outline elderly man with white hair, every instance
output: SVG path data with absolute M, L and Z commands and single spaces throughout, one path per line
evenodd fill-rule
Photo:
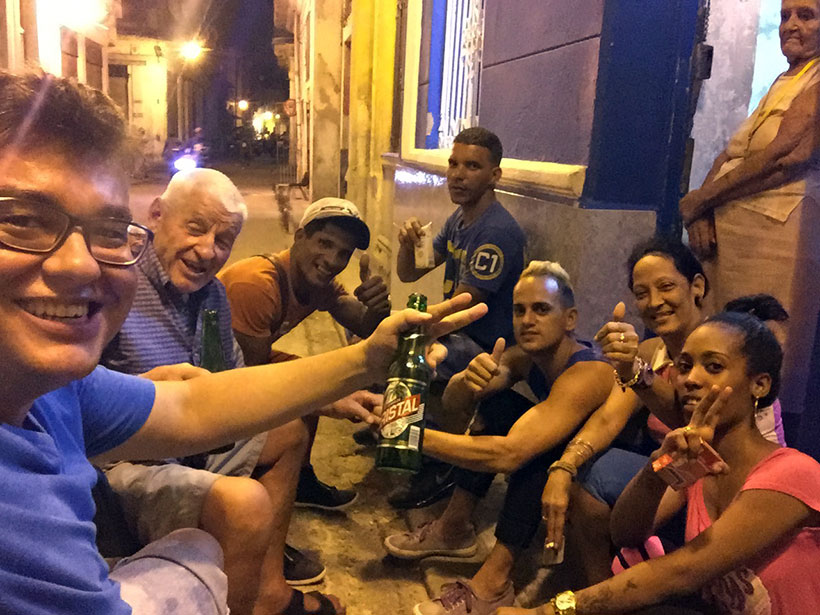
M 285 567 L 291 584 L 316 582 L 324 575 L 324 567 L 285 544 L 301 462 L 307 444 L 307 432 L 302 421 L 295 421 L 235 444 L 229 451 L 162 462 L 119 463 L 105 470 L 112 487 L 120 497 L 128 523 L 143 545 L 184 527 L 200 528 L 212 534 L 223 548 L 228 585 L 228 603 L 233 613 L 314 611 L 333 612 L 340 606 L 317 592 L 304 595 L 286 585 Z M 248 213 L 240 192 L 227 176 L 214 169 L 195 169 L 175 174 L 164 193 L 150 204 L 148 225 L 154 233 L 154 240 L 137 266 L 138 285 L 134 303 L 121 330 L 104 351 L 101 362 L 108 368 L 157 380 L 190 378 L 200 375 L 202 324 L 204 310 L 217 311 L 222 352 L 227 369 L 245 366 L 242 354 L 232 335 L 230 311 L 223 284 L 214 277 L 227 260 Z

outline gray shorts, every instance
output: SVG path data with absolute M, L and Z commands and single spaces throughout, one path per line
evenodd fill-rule
M 258 460 L 267 438 L 267 432 L 239 442 L 231 450 L 221 454 L 208 456 L 205 470 L 190 468 L 175 460 L 139 463 L 121 462 L 104 469 L 113 490 L 120 498 L 128 524 L 141 544 L 148 544 L 180 528 L 199 528 L 202 508 L 206 495 L 216 480 L 224 476 L 249 477 L 256 467 Z
M 131 606 L 134 615 L 227 615 L 227 579 L 222 569 L 223 561 L 222 551 L 215 539 L 203 531 L 194 529 L 182 529 L 150 544 L 132 556 L 119 561 L 110 574 L 110 578 L 120 584 L 121 598 Z

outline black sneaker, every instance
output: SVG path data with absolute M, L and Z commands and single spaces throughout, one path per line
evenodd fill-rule
M 408 486 L 390 495 L 387 500 L 392 507 L 399 509 L 411 509 L 427 507 L 438 501 L 450 496 L 455 489 L 455 482 L 453 466 L 439 463 L 424 464 L 422 471 L 411 478 Z
M 299 586 L 313 584 L 320 582 L 324 577 L 326 573 L 326 569 L 322 564 L 301 552 L 297 549 L 286 544 L 284 550 L 284 575 L 286 583 L 292 586 Z
M 354 432 L 352 436 L 354 441 L 361 446 L 369 446 L 377 444 L 377 437 L 373 430 L 369 427 L 363 427 Z
M 301 471 L 297 487 L 295 506 L 306 507 L 328 510 L 341 510 L 352 504 L 359 497 L 355 490 L 341 490 L 320 481 L 316 476 L 312 466 L 304 466 Z

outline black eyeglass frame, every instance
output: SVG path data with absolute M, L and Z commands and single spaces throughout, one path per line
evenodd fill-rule
M 46 249 L 40 249 L 10 245 L 0 237 L 0 245 L 21 252 L 35 254 L 50 254 L 58 250 L 75 229 L 80 229 L 90 255 L 99 263 L 109 266 L 118 267 L 130 267 L 137 263 L 145 254 L 149 245 L 154 239 L 154 232 L 145 226 L 134 221 L 112 216 L 91 217 L 83 218 L 73 216 L 54 204 L 35 199 L 20 196 L 0 195 L 0 202 L 13 201 L 30 204 L 45 208 L 62 217 L 66 220 L 65 230 L 58 234 L 53 245 Z M 124 262 L 114 262 L 100 258 L 94 254 L 86 224 L 100 221 L 114 221 L 124 223 L 129 227 L 133 226 L 146 233 L 146 240 L 139 254 L 134 258 Z

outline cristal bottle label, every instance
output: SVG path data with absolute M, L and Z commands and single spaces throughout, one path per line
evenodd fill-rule
M 425 405 L 422 395 L 426 388 L 425 382 L 412 379 L 396 379 L 389 379 L 384 397 L 385 403 L 381 419 L 380 430 L 382 438 L 393 439 L 402 435 L 409 426 L 423 420 Z

